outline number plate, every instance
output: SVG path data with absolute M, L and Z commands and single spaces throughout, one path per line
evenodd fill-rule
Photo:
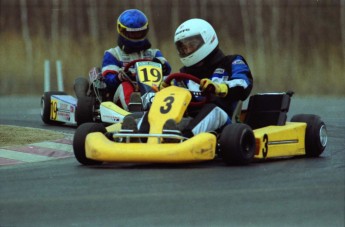
M 151 87 L 158 87 L 161 82 L 163 78 L 162 69 L 161 64 L 154 62 L 149 61 L 145 61 L 143 62 L 138 62 L 136 63 L 136 67 L 138 79 L 141 83 L 147 85 Z

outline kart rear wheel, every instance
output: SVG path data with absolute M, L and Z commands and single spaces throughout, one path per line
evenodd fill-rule
M 95 101 L 95 97 L 90 97 L 84 96 L 86 97 L 79 97 L 78 99 L 76 111 L 76 121 L 78 126 L 84 123 L 89 122 L 94 122 L 94 115 Z
M 54 95 L 67 95 L 67 93 L 60 91 L 53 91 L 49 92 L 44 92 L 44 93 L 41 98 L 41 104 L 40 102 L 41 108 L 41 118 L 42 120 L 45 124 L 56 125 L 64 124 L 64 122 L 62 122 L 54 121 L 50 119 L 51 111 L 51 96 Z
M 220 154 L 224 162 L 228 165 L 232 164 L 233 165 L 244 165 L 248 164 L 252 162 L 255 154 L 255 139 L 254 134 L 252 130 L 248 125 L 240 123 L 234 123 L 226 126 L 223 130 L 220 136 L 219 142 L 220 146 Z
M 327 135 L 327 131 L 325 123 L 321 120 L 319 116 L 311 114 L 299 114 L 292 117 L 291 122 L 303 122 L 307 123 L 307 126 L 305 136 L 305 144 L 306 156 L 309 157 L 317 157 L 321 155 L 326 147 L 328 138 Z
M 74 90 L 77 98 L 84 97 L 87 95 L 87 92 L 89 88 L 89 82 L 86 78 L 82 77 L 79 77 L 75 79 L 74 84 Z
M 94 132 L 98 132 L 105 133 L 106 131 L 105 127 L 103 124 L 97 123 L 84 123 L 78 127 L 75 133 L 73 140 L 73 146 L 74 154 L 79 163 L 83 164 L 84 165 L 94 165 L 103 164 L 101 163 L 103 162 L 90 159 L 87 158 L 85 152 L 85 144 L 86 136 L 90 133 Z

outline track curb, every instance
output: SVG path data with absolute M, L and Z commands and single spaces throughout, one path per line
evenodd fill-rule
M 4 166 L 35 162 L 46 161 L 64 158 L 74 157 L 73 148 L 72 146 L 73 136 L 72 134 L 64 134 L 64 138 L 50 141 L 45 141 L 32 143 L 24 145 L 14 145 L 10 146 L 0 147 L 0 168 Z

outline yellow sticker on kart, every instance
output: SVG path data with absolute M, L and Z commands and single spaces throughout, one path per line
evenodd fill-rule
M 141 62 L 136 62 L 137 75 L 140 82 L 147 85 L 151 87 L 158 87 L 161 82 L 163 79 L 162 67 L 161 64 L 155 62 L 149 61 L 145 61 Z
M 51 97 L 50 110 L 50 119 L 56 121 L 57 119 L 57 115 L 58 117 L 57 112 L 58 108 L 57 107 L 57 100 L 52 98 Z

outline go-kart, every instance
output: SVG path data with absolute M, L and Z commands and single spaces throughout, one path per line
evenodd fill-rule
M 238 111 L 236 122 L 224 127 L 220 134 L 206 132 L 195 135 L 191 138 L 187 138 L 163 128 L 166 121 L 170 119 L 181 122 L 189 105 L 200 105 L 200 103 L 191 103 L 191 92 L 183 87 L 170 86 L 157 92 L 148 114 L 148 119 L 150 127 L 149 133 L 138 133 L 122 129 L 120 123 L 106 127 L 97 123 L 86 123 L 79 126 L 75 133 L 73 141 L 73 148 L 76 159 L 83 165 L 97 165 L 106 162 L 157 163 L 179 163 L 208 161 L 220 158 L 227 164 L 243 165 L 251 163 L 255 159 L 267 159 L 280 157 L 295 156 L 318 157 L 324 150 L 327 143 L 327 136 L 325 123 L 318 116 L 306 114 L 295 115 L 290 122 L 286 122 L 292 92 L 255 94 L 250 97 L 247 109 Z M 199 79 L 190 75 L 181 73 L 176 73 L 168 76 L 165 81 L 168 85 L 174 79 L 188 78 L 199 84 Z
M 129 62 L 120 72 L 133 84 L 136 93 L 141 97 L 142 101 L 138 102 L 130 102 L 128 106 L 133 108 L 126 110 L 113 102 L 112 98 L 114 93 L 110 94 L 107 90 L 99 69 L 94 67 L 89 74 L 89 81 L 81 77 L 76 79 L 75 88 L 77 98 L 61 91 L 53 91 L 45 92 L 41 99 L 41 117 L 44 123 L 49 124 L 65 124 L 80 125 L 86 122 L 100 122 L 110 124 L 121 122 L 125 116 L 134 111 L 141 111 L 143 104 L 146 109 L 151 105 L 155 91 L 162 80 L 163 76 L 160 64 L 146 59 L 140 59 Z M 129 69 L 135 65 L 136 72 L 133 76 Z

